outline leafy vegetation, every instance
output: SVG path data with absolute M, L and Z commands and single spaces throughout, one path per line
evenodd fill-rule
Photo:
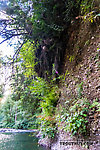
M 57 86 L 53 85 L 51 85 L 41 78 L 35 76 L 33 79 L 32 75 L 31 75 L 27 77 L 27 68 L 26 71 L 19 65 L 19 67 L 17 63 L 17 68 L 16 74 L 13 75 L 13 81 L 11 85 L 12 87 L 13 92 L 8 99 L 4 104 L 1 108 L 1 119 L 2 117 L 1 123 L 1 127 L 10 127 L 27 129 L 28 128 L 40 128 L 43 133 L 43 137 L 46 133 L 49 137 L 54 137 L 55 133 L 54 127 L 55 121 L 52 121 L 52 118 L 55 112 L 55 108 L 59 97 L 59 93 L 57 92 L 58 88 Z M 24 68 L 25 70 L 25 66 L 22 65 Z M 30 61 L 31 63 L 31 59 L 29 59 Z M 48 131 L 47 129 L 48 127 Z M 49 130 L 50 128 L 50 132 Z
M 70 100 L 66 101 L 64 107 L 63 105 L 63 109 L 61 105 L 60 107 L 60 111 L 56 110 L 57 111 L 56 116 L 56 120 L 59 128 L 64 129 L 65 131 L 69 131 L 73 134 L 71 135 L 75 135 L 79 137 L 82 135 L 84 136 L 88 136 L 90 134 L 90 130 L 88 129 L 90 129 L 89 118 L 89 114 L 95 111 L 96 110 L 97 112 L 100 111 L 100 102 L 99 104 L 98 100 L 94 100 L 92 104 L 85 98 L 81 98 L 81 99 Z
M 17 36 L 20 40 L 19 43 L 24 43 L 24 50 L 29 48 L 29 43 L 33 42 L 34 55 L 32 52 L 32 57 L 36 58 L 34 63 L 30 65 L 32 65 L 31 67 L 35 66 L 35 71 L 39 74 L 37 75 L 44 78 L 47 80 L 50 75 L 51 77 L 53 66 L 54 63 L 55 65 L 55 69 L 59 72 L 61 72 L 60 66 L 61 66 L 64 54 L 64 52 L 66 48 L 66 42 L 68 38 L 67 36 L 66 36 L 72 19 L 79 14 L 80 2 L 80 0 L 76 1 L 70 0 L 61 0 L 63 1 L 51 0 L 49 1 L 45 0 L 39 1 L 41 0 L 22 0 L 13 0 L 15 1 L 9 0 L 9 2 L 5 2 L 7 1 L 1 3 L 2 8 L 7 15 L 7 19 L 3 20 L 1 18 L 1 23 L 0 25 L 2 30 L 1 31 L 1 35 L 4 39 L 1 43 Z M 15 59 L 19 52 L 19 48 L 16 52 Z M 32 48 L 32 44 L 30 44 L 30 48 L 31 46 Z M 31 56 L 26 56 L 29 57 Z M 26 44 L 26 48 L 25 47 Z
M 87 131 L 88 131 L 87 127 L 88 123 L 88 114 L 89 108 L 88 110 L 89 104 L 89 102 L 87 100 L 83 99 L 80 100 L 75 103 L 70 108 L 70 113 L 69 111 L 68 116 L 66 120 L 67 126 L 66 124 L 65 130 L 69 130 L 74 134 L 72 135 L 78 134 L 76 135 L 86 134 L 87 136 Z
M 81 5 L 81 13 L 86 15 L 87 14 L 92 11 L 94 3 L 93 0 L 82 0 Z
M 0 88 L 0 98 L 4 97 L 3 96 L 4 91 L 3 90 L 3 85 L 1 83 Z
M 81 82 L 78 86 L 77 91 L 79 99 L 80 98 L 82 97 L 83 86 L 83 82 Z
M 88 131 L 87 124 L 88 124 L 89 112 L 95 109 L 99 112 L 99 103 L 94 101 L 91 105 L 86 98 L 82 98 L 83 86 L 83 81 L 78 85 L 77 92 L 77 98 L 68 100 L 65 104 L 64 109 L 61 106 L 61 111 L 56 116 L 56 108 L 59 97 L 59 80 L 62 80 L 64 85 L 64 83 L 67 75 L 71 75 L 67 69 L 64 75 L 60 75 L 63 62 L 63 58 L 69 37 L 68 36 L 68 30 L 70 26 L 73 19 L 80 14 L 85 15 L 93 10 L 93 1 L 79 0 L 75 1 L 71 0 L 64 0 L 60 1 L 54 0 L 11 0 L 5 2 L 7 3 L 2 2 L 2 9 L 7 15 L 7 19 L 0 19 L 0 28 L 1 32 L 0 35 L 5 39 L 1 43 L 7 40 L 9 40 L 17 36 L 19 39 L 15 54 L 14 55 L 10 62 L 12 65 L 13 70 L 12 71 L 11 81 L 12 93 L 7 100 L 1 107 L 0 118 L 1 121 L 0 126 L 3 127 L 10 127 L 27 129 L 28 128 L 38 128 L 41 132 L 42 136 L 45 137 L 54 138 L 55 134 L 57 130 L 57 124 L 63 122 L 65 131 L 70 131 L 74 135 L 86 135 Z M 70 63 L 75 60 L 75 56 L 73 54 L 67 57 Z M 91 12 L 89 18 L 92 23 L 94 16 Z M 88 41 L 84 44 L 88 45 Z

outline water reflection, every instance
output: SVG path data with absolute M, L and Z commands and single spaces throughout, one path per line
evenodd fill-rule
M 33 134 L 31 133 L 0 133 L 0 150 L 45 150 L 45 149 L 39 146 L 38 143 L 38 139 L 35 137 L 30 136 L 30 134 Z
M 0 142 L 1 144 L 3 140 L 6 140 L 11 138 L 11 135 L 2 134 L 1 132 L 0 137 Z

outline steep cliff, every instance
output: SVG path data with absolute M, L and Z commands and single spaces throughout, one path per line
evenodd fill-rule
M 100 27 L 99 22 L 100 24 L 100 18 L 99 16 L 94 18 L 92 23 L 91 19 L 90 21 L 91 15 L 92 14 L 88 14 L 85 19 L 83 16 L 76 17 L 76 19 L 72 21 L 71 26 L 68 33 L 69 39 L 67 46 L 66 53 L 64 57 L 64 62 L 61 69 L 63 70 L 63 71 L 59 85 L 60 95 L 60 97 L 57 105 L 55 117 L 56 119 L 56 125 L 58 128 L 58 132 L 57 137 L 55 140 L 55 142 L 51 140 L 52 145 L 51 143 L 50 145 L 50 140 L 48 141 L 47 139 L 47 142 L 51 148 L 53 150 L 59 149 L 60 150 L 68 150 L 66 149 L 72 150 L 70 149 L 77 150 L 85 150 L 90 149 L 95 150 L 93 149 L 99 150 L 100 135 L 100 124 L 99 120 L 100 114 L 100 78 Z M 40 143 L 45 145 L 44 140 L 40 140 Z M 85 122 L 87 119 L 87 123 Z

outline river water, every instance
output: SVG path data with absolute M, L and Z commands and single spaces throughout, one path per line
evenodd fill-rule
M 32 136 L 32 133 L 0 133 L 0 150 L 45 150 L 45 149 L 44 147 L 40 147 L 38 144 L 38 139 L 34 136 Z

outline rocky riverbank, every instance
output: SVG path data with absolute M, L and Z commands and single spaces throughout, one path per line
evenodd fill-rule
M 59 133 L 55 139 L 51 140 L 47 137 L 43 139 L 40 139 L 38 143 L 44 147 L 48 150 L 73 150 L 71 149 L 76 150 L 99 150 L 100 148 L 100 135 L 98 131 L 98 134 L 94 135 L 92 135 L 86 138 L 81 138 L 83 137 L 78 138 L 74 136 L 72 138 L 71 133 L 62 131 L 59 131 Z

